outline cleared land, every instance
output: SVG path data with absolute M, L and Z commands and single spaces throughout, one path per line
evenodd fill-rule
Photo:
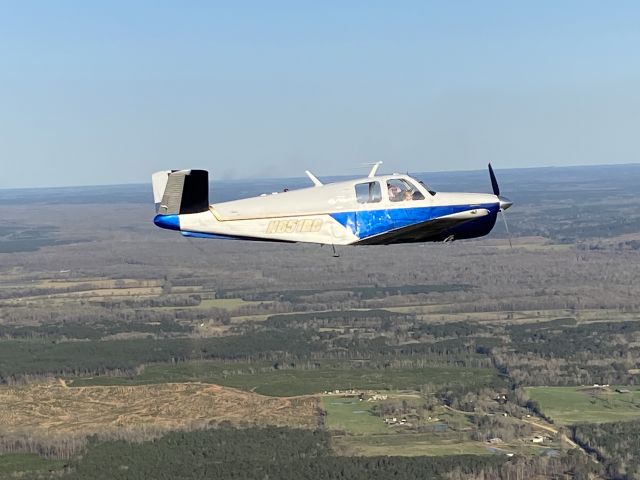
M 272 303 L 270 302 L 246 301 L 239 298 L 227 298 L 217 299 L 203 299 L 198 307 L 199 308 L 217 308 L 227 310 L 235 310 L 243 306 L 258 305 L 262 303 Z
M 368 402 L 359 400 L 357 396 L 347 397 L 328 396 L 322 399 L 322 405 L 324 410 L 327 414 L 326 425 L 329 429 L 344 430 L 356 434 L 382 434 L 389 433 L 389 427 L 384 423 L 383 419 L 375 415 L 371 410 L 372 404 Z
M 513 449 L 501 446 L 495 447 L 482 442 L 460 440 L 457 435 L 439 437 L 433 434 L 417 434 L 412 434 L 353 436 L 344 436 L 334 437 L 332 441 L 335 451 L 345 455 L 372 456 L 386 455 L 399 456 L 428 456 L 474 454 L 482 455 L 511 452 Z
M 495 444 L 472 440 L 468 432 L 460 431 L 445 430 L 441 432 L 419 433 L 414 432 L 404 433 L 400 432 L 387 434 L 349 435 L 340 435 L 332 437 L 332 443 L 335 451 L 342 455 L 371 456 L 433 456 L 475 454 L 479 455 L 500 454 L 515 454 L 527 456 L 548 454 L 555 455 L 563 449 L 557 442 L 544 445 L 534 444 L 525 439 Z
M 104 433 L 124 428 L 152 426 L 160 430 L 180 429 L 199 424 L 227 422 L 233 425 L 271 425 L 297 427 L 315 427 L 318 402 L 317 398 L 309 397 L 287 399 L 261 396 L 257 394 L 213 385 L 192 384 L 170 384 L 154 385 L 68 388 L 60 383 L 27 385 L 25 387 L 0 387 L 0 434 L 45 433 L 49 434 L 64 433 L 81 434 Z
M 405 426 L 398 423 L 394 425 L 386 425 L 381 417 L 375 415 L 373 410 L 375 405 L 384 402 L 367 400 L 359 401 L 358 397 L 354 395 L 343 396 L 329 395 L 322 398 L 323 409 L 327 412 L 327 426 L 332 429 L 343 430 L 352 434 L 375 433 L 387 434 L 406 433 L 406 429 L 416 418 L 410 419 L 409 424 Z M 431 414 L 432 420 L 428 423 L 435 430 L 445 431 L 451 428 L 457 430 L 470 429 L 469 414 L 465 412 L 459 412 L 443 406 L 438 406 Z M 420 399 L 421 395 L 416 392 L 410 393 L 405 392 L 401 393 L 391 392 L 385 395 L 389 401 L 407 401 L 410 406 L 414 401 Z M 402 417 L 402 413 L 388 416 Z M 363 396 L 366 400 L 368 395 Z
M 490 443 L 473 439 L 471 433 L 476 428 L 470 420 L 471 413 L 463 412 L 442 406 L 436 407 L 430 414 L 429 419 L 417 419 L 414 414 L 408 413 L 406 424 L 399 421 L 403 414 L 389 415 L 398 417 L 396 422 L 386 424 L 384 419 L 374 414 L 375 405 L 382 402 L 361 400 L 356 395 L 344 396 L 331 395 L 322 397 L 322 406 L 327 414 L 324 425 L 335 433 L 332 439 L 333 449 L 340 455 L 371 456 L 431 456 L 472 454 L 483 455 L 495 454 L 497 455 L 516 454 L 528 456 L 539 455 L 556 455 L 565 448 L 558 442 L 546 440 L 545 444 L 533 444 L 530 437 L 521 437 L 508 442 Z M 414 400 L 420 398 L 420 394 L 390 393 L 388 399 L 395 402 L 404 400 L 410 403 Z M 513 422 L 520 423 L 517 419 L 511 418 Z
M 636 387 L 609 387 L 605 388 L 589 387 L 530 387 L 526 389 L 532 399 L 538 402 L 543 412 L 557 423 L 565 425 L 580 423 L 600 423 L 639 419 L 640 415 L 640 390 Z M 615 391 L 616 388 L 629 390 L 629 393 L 619 393 Z

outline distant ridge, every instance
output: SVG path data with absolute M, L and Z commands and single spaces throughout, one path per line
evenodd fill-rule
M 537 184 L 549 189 L 551 184 L 558 184 L 558 188 L 563 188 L 570 183 L 596 183 L 603 188 L 622 188 L 630 182 L 634 182 L 635 189 L 640 181 L 640 163 L 629 163 L 625 164 L 500 168 L 499 165 L 494 166 L 506 188 L 510 191 L 521 189 L 525 183 L 528 191 Z M 33 204 L 43 203 L 58 204 L 153 203 L 150 183 L 135 183 L 133 184 L 81 186 L 16 188 L 0 188 L 0 205 Z M 294 189 L 312 186 L 307 177 L 273 178 L 215 179 L 215 170 L 212 174 L 213 179 L 211 183 L 212 203 L 278 191 L 284 188 Z M 491 191 L 485 165 L 476 170 L 420 172 L 408 172 L 413 176 L 422 180 L 437 191 Z M 326 183 L 359 176 L 355 175 L 328 176 L 318 175 Z M 384 171 L 399 170 L 388 166 Z M 361 176 L 366 176 L 366 168 L 363 168 Z

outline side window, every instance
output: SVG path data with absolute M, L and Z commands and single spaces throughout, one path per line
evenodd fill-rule
M 358 203 L 371 203 L 380 202 L 382 197 L 381 194 L 381 188 L 379 182 L 369 182 L 365 183 L 357 184 L 355 186 L 356 196 Z
M 424 200 L 424 195 L 414 186 L 402 179 L 391 179 L 387 181 L 388 194 L 390 202 L 399 202 L 417 200 Z

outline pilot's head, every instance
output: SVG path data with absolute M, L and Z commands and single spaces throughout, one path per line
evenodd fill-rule
M 401 190 L 398 186 L 394 185 L 390 185 L 388 189 L 389 195 L 390 200 L 395 201 L 400 200 L 401 198 Z

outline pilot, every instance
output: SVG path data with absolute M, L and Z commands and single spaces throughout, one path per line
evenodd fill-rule
M 401 189 L 397 186 L 392 184 L 388 184 L 388 189 L 389 197 L 390 201 L 395 202 L 402 201 L 403 197 Z

